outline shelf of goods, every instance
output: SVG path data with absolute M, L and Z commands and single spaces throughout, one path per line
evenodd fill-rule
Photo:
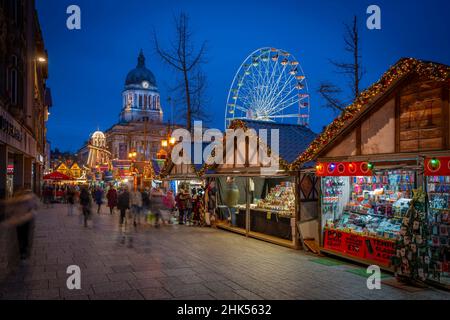
M 438 176 L 434 177 L 428 177 L 427 190 L 428 188 L 429 209 L 428 214 L 429 236 L 430 234 L 429 245 L 431 252 L 431 257 L 429 275 L 429 279 L 445 286 L 448 288 L 450 285 L 450 252 L 449 248 L 450 218 L 450 176 Z
M 291 220 L 294 216 L 295 210 L 295 197 L 293 185 L 286 182 L 272 188 L 265 198 L 257 200 L 255 204 L 250 204 L 250 231 L 268 235 L 288 240 L 292 240 L 292 233 Z M 245 206 L 238 206 L 238 213 L 235 220 L 235 226 L 241 228 L 245 228 L 245 222 L 246 210 Z
M 324 251 L 331 251 L 369 263 L 375 263 L 386 268 L 391 267 L 391 258 L 395 253 L 395 245 L 400 232 L 402 221 L 408 210 L 414 181 L 414 175 L 401 172 L 388 172 L 372 177 L 323 177 L 323 185 L 322 212 L 325 219 L 323 245 Z

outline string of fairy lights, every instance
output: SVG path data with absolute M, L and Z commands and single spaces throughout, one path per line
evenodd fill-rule
M 367 89 L 361 93 L 359 97 L 351 104 L 333 121 L 328 125 L 322 133 L 317 136 L 304 152 L 299 155 L 297 159 L 290 164 L 283 159 L 280 159 L 280 166 L 282 170 L 298 171 L 304 163 L 315 160 L 321 150 L 336 137 L 349 122 L 366 107 L 378 97 L 383 94 L 396 82 L 408 74 L 413 72 L 422 77 L 441 82 L 450 80 L 450 67 L 441 64 L 430 62 L 426 62 L 412 58 L 402 58 L 386 72 L 385 72 L 381 78 Z M 197 171 L 193 165 L 193 168 L 198 177 L 203 177 L 206 172 L 217 167 L 217 164 L 205 164 Z M 230 124 L 229 129 L 240 129 L 247 130 L 247 126 L 244 121 L 237 119 Z M 172 166 L 169 158 L 159 176 L 164 177 L 170 174 Z

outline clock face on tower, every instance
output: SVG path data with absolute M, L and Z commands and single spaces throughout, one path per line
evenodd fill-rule
M 150 88 L 149 87 L 149 82 L 147 81 L 143 81 L 142 83 L 142 87 L 146 89 Z

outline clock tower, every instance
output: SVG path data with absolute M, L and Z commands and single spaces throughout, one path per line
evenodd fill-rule
M 130 71 L 126 77 L 125 86 L 122 96 L 122 110 L 120 116 L 120 122 L 138 122 L 143 121 L 158 122 L 162 122 L 163 114 L 160 103 L 160 96 L 154 75 L 150 70 L 146 68 L 144 55 L 141 49 L 136 68 Z

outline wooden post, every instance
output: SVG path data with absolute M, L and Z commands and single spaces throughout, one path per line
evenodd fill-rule
M 301 172 L 299 171 L 295 173 L 294 180 L 294 187 L 295 205 L 295 209 L 294 216 L 291 220 L 293 243 L 295 249 L 299 249 L 300 245 L 299 238 L 298 224 L 301 220 L 301 192 L 300 190 Z
M 397 93 L 395 97 L 395 153 L 399 153 L 400 151 L 400 116 L 401 112 L 400 108 L 401 108 L 400 104 L 401 102 L 400 97 L 400 93 Z
M 442 112 L 443 134 L 443 139 L 442 143 L 443 149 L 449 149 L 450 147 L 450 135 L 449 120 L 450 122 L 449 115 L 450 114 L 449 109 L 450 105 L 449 104 L 449 90 L 448 85 L 444 85 L 442 89 L 442 101 L 441 108 Z
M 246 237 L 249 237 L 250 225 L 250 184 L 250 177 L 247 177 L 246 180 Z

